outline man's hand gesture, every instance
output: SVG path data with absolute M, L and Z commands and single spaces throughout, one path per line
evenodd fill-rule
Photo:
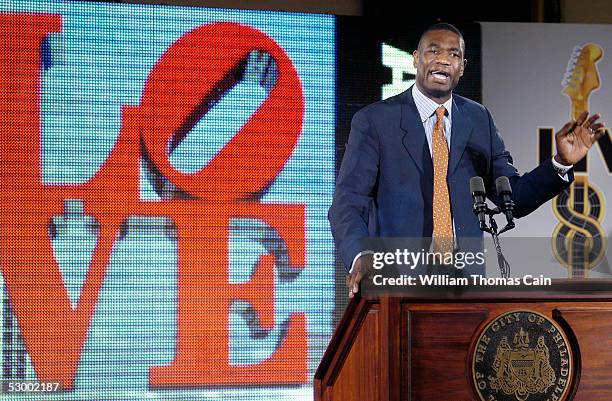
M 555 136 L 557 152 L 555 156 L 555 160 L 564 165 L 573 165 L 580 161 L 587 153 L 594 143 L 602 137 L 606 133 L 604 123 L 598 122 L 600 115 L 596 114 L 589 117 L 587 110 L 579 116 L 577 120 L 573 120 L 565 124 L 562 128 Z

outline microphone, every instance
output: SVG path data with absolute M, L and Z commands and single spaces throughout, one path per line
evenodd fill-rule
M 497 195 L 501 198 L 501 202 L 500 209 L 504 214 L 506 218 L 508 226 L 514 227 L 513 218 L 514 203 L 512 199 L 512 190 L 508 178 L 505 176 L 499 176 L 495 182 Z
M 479 176 L 475 176 L 470 179 L 470 191 L 474 200 L 473 211 L 478 217 L 480 229 L 483 231 L 488 231 L 485 221 L 486 215 L 487 207 L 485 202 L 486 192 L 483 179 Z
M 502 253 L 501 246 L 499 239 L 500 234 L 515 227 L 513 220 L 513 215 L 514 203 L 511 197 L 512 192 L 508 178 L 504 176 L 499 177 L 496 181 L 496 187 L 497 195 L 502 199 L 500 208 L 490 209 L 485 202 L 486 192 L 484 182 L 480 176 L 475 176 L 470 179 L 470 189 L 474 203 L 473 206 L 473 211 L 478 217 L 480 230 L 491 234 L 493 239 L 498 259 L 498 264 L 500 268 L 501 277 L 508 278 L 510 274 L 510 266 Z M 502 212 L 506 215 L 507 223 L 502 230 L 498 232 L 498 227 L 493 216 Z M 486 224 L 485 219 L 488 214 L 489 218 L 490 227 Z

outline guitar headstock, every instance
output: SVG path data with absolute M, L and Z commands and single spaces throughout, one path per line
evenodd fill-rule
M 603 51 L 600 46 L 592 43 L 588 43 L 582 46 L 575 46 L 571 56 L 562 82 L 563 88 L 563 92 L 570 98 L 573 103 L 586 102 L 591 92 L 600 87 L 600 80 L 596 65 L 603 56 Z

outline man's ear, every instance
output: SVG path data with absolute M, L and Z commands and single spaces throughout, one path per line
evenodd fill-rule
M 413 67 L 416 68 L 417 68 L 418 62 L 418 56 L 419 58 L 418 50 L 414 50 L 412 56 L 413 54 Z
M 463 74 L 467 65 L 467 59 L 463 59 L 462 67 L 460 73 L 460 77 L 464 75 Z

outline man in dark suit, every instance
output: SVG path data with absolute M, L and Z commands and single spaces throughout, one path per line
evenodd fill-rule
M 354 115 L 346 149 L 338 176 L 329 218 L 339 254 L 348 271 L 347 282 L 350 297 L 358 291 L 358 284 L 365 272 L 365 254 L 361 248 L 361 240 L 367 237 L 432 237 L 434 251 L 451 250 L 460 238 L 483 236 L 476 217 L 472 212 L 472 199 L 468 182 L 473 175 L 483 177 L 489 195 L 494 194 L 493 185 L 497 177 L 508 176 L 512 187 L 516 218 L 525 216 L 569 186 L 573 179 L 572 165 L 584 157 L 590 148 L 604 133 L 604 124 L 597 121 L 600 116 L 584 113 L 577 120 L 568 122 L 556 135 L 557 154 L 521 177 L 514 166 L 488 110 L 482 105 L 452 93 L 466 66 L 464 39 L 456 27 L 440 22 L 427 29 L 421 36 L 417 50 L 413 54 L 416 71 L 416 84 L 401 94 L 365 107 Z

